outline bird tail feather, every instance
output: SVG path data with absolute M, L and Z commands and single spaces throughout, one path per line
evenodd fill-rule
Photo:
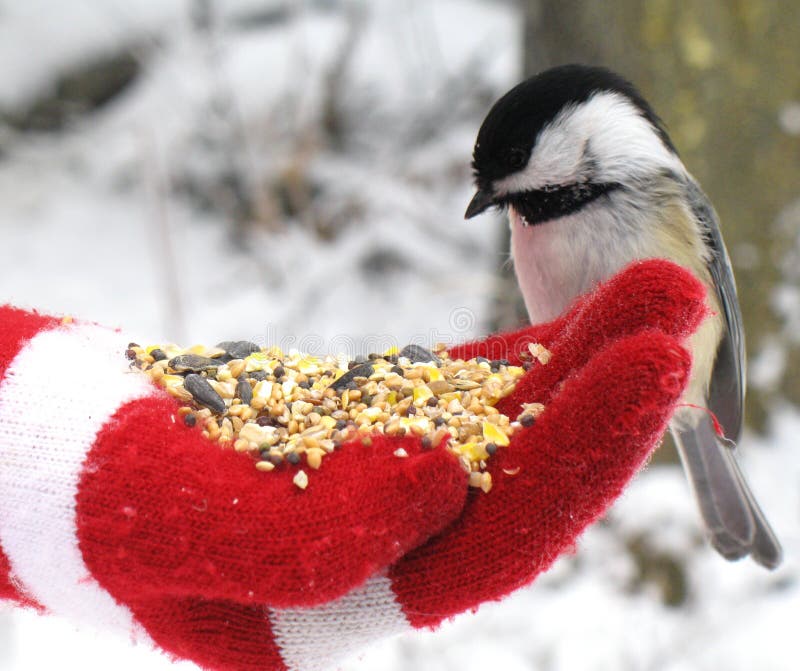
M 707 414 L 703 413 L 692 418 L 698 421 L 690 423 L 674 423 L 671 430 L 694 495 L 697 501 L 712 544 L 719 553 L 729 560 L 739 559 L 749 555 L 758 563 L 770 569 L 775 568 L 781 561 L 782 549 L 748 485 L 735 459 L 733 450 L 719 439 Z

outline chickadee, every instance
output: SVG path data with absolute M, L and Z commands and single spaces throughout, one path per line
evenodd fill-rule
M 464 214 L 469 219 L 493 206 L 508 208 L 514 268 L 532 324 L 554 319 L 576 298 L 636 259 L 667 258 L 688 269 L 705 284 L 713 313 L 690 341 L 694 367 L 683 402 L 669 424 L 713 547 L 728 560 L 749 556 L 770 569 L 781 562 L 781 548 L 734 459 L 732 447 L 718 438 L 709 414 L 688 404 L 713 411 L 731 445 L 739 439 L 742 427 L 745 378 L 742 322 L 732 271 L 712 205 L 680 159 L 660 119 L 631 83 L 605 68 L 568 64 L 545 71 L 519 84 L 496 102 L 481 126 L 475 143 L 473 165 L 477 191 Z

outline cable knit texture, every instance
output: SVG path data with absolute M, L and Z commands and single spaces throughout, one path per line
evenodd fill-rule
M 151 640 L 172 655 L 218 671 L 323 670 L 375 638 L 408 629 L 437 626 L 443 619 L 501 597 L 531 581 L 561 554 L 572 550 L 580 533 L 606 510 L 658 443 L 686 383 L 691 361 L 682 344 L 705 316 L 704 288 L 686 272 L 667 262 L 651 261 L 632 265 L 552 322 L 453 348 L 453 356 L 503 358 L 516 362 L 531 342 L 542 342 L 554 353 L 548 366 L 536 364 L 498 408 L 515 416 L 523 402 L 546 402 L 546 411 L 533 426 L 522 429 L 488 463 L 495 487 L 487 494 L 469 489 L 458 462 L 442 449 L 423 450 L 416 440 L 376 437 L 371 447 L 349 444 L 327 458 L 304 492 L 294 486 L 289 465 L 267 474 L 256 471 L 249 457 L 219 449 L 177 419 L 175 402 L 125 366 L 123 335 L 88 324 L 61 326 L 60 321 L 8 307 L 0 308 L 0 596 Z M 410 456 L 393 456 L 400 445 Z

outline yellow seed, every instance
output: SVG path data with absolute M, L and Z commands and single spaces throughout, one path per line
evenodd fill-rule
M 319 421 L 320 425 L 324 427 L 329 430 L 332 430 L 336 424 L 336 420 L 331 416 L 326 416 L 321 417 Z
M 375 421 L 382 413 L 381 409 L 376 407 L 370 407 L 364 409 L 361 414 L 367 417 L 371 421 Z
M 398 415 L 402 415 L 406 414 L 408 409 L 413 402 L 413 396 L 409 396 L 396 403 L 393 410 Z
M 171 387 L 179 386 L 183 386 L 184 378 L 179 375 L 171 375 L 164 375 L 161 379 L 162 385 L 169 389 Z
M 432 434 L 432 444 L 435 448 L 437 446 L 445 440 L 449 442 L 451 438 L 450 432 L 443 428 L 440 428 Z
M 236 387 L 235 383 L 233 381 L 221 382 L 217 380 L 208 380 L 208 382 L 213 389 L 224 399 L 233 399 L 235 395 Z
M 401 426 L 399 419 L 396 419 L 391 421 L 384 426 L 384 433 L 388 435 L 404 435 L 406 431 L 404 427 Z
M 428 385 L 433 394 L 439 396 L 453 391 L 454 387 L 450 383 L 445 380 L 431 380 Z
M 306 460 L 309 466 L 314 469 L 318 469 L 320 467 L 325 451 L 318 447 L 311 447 L 306 450 Z
M 424 384 L 415 387 L 413 391 L 413 401 L 416 406 L 421 406 L 426 403 L 428 399 L 433 397 L 434 395 L 429 386 Z
M 255 465 L 256 469 L 260 471 L 268 472 L 274 470 L 275 466 L 272 462 L 268 461 L 258 461 Z
M 482 431 L 484 439 L 489 442 L 502 446 L 507 446 L 510 442 L 507 435 L 495 425 L 490 422 L 486 421 L 482 423 Z
M 491 473 L 487 472 L 482 472 L 481 477 L 480 487 L 484 493 L 488 493 L 492 487 L 492 478 Z
M 250 447 L 250 442 L 242 438 L 239 438 L 234 442 L 233 447 L 235 451 L 239 452 L 248 451 Z
M 229 361 L 227 365 L 231 376 L 238 379 L 240 375 L 244 372 L 245 368 L 245 361 L 242 359 L 236 359 Z
M 264 370 L 264 367 L 269 360 L 269 355 L 265 352 L 256 352 L 249 355 L 245 358 L 245 368 L 246 372 L 253 372 L 257 370 Z
M 233 436 L 233 427 L 230 418 L 225 418 L 222 422 L 220 429 L 220 441 L 224 441 L 227 442 L 231 440 Z
M 500 392 L 500 398 L 504 398 L 513 392 L 515 387 L 515 383 L 511 382 L 513 383 L 508 383 L 503 386 Z
M 166 389 L 169 394 L 177 398 L 182 401 L 187 402 L 193 401 L 193 398 L 190 392 L 189 392 L 182 386 L 172 385 L 174 386 L 167 386 Z
M 483 459 L 487 459 L 489 456 L 486 450 L 486 443 L 485 443 L 471 441 L 461 445 L 458 449 L 458 452 L 469 459 L 472 462 L 477 462 Z
M 404 375 L 407 380 L 414 380 L 423 378 L 424 371 L 422 367 L 415 367 L 405 371 L 405 375 Z
M 317 357 L 309 356 L 300 359 L 295 365 L 297 369 L 305 376 L 309 375 L 313 375 L 319 372 L 319 365 L 320 361 Z M 305 381 L 300 379 L 297 381 Z
M 444 376 L 439 368 L 435 366 L 424 366 L 424 377 L 427 382 L 434 382 L 443 380 Z

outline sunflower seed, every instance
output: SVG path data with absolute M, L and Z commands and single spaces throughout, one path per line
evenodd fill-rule
M 195 373 L 188 374 L 184 381 L 184 387 L 198 403 L 204 405 L 216 413 L 223 413 L 226 409 L 225 403 L 221 396 L 213 389 L 205 378 Z

